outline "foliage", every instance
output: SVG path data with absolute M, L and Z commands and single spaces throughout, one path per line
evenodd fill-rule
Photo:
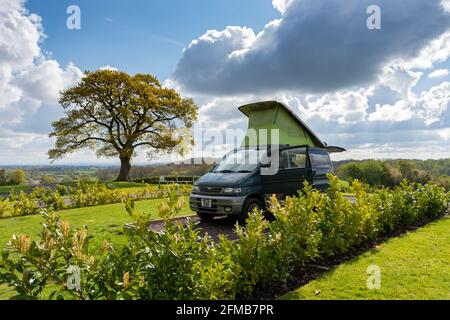
M 135 226 L 128 230 L 129 240 L 127 244 L 116 249 L 106 241 L 101 252 L 96 254 L 89 251 L 87 229 L 71 230 L 66 222 L 61 221 L 55 213 L 44 214 L 45 223 L 39 241 L 32 241 L 25 235 L 13 235 L 0 263 L 0 283 L 9 284 L 17 293 L 16 298 L 31 299 L 43 298 L 44 289 L 51 291 L 49 298 L 104 299 L 228 299 L 250 297 L 256 289 L 266 287 L 274 283 L 287 281 L 293 270 L 307 263 L 331 256 L 345 253 L 355 246 L 381 235 L 415 223 L 420 219 L 435 218 L 447 211 L 449 196 L 443 189 L 431 184 L 423 186 L 404 182 L 393 190 L 381 189 L 373 193 L 367 192 L 368 187 L 357 181 L 352 182 L 352 191 L 356 194 L 354 203 L 347 200 L 340 191 L 341 185 L 336 177 L 330 176 L 330 188 L 327 193 L 321 193 L 306 185 L 298 197 L 289 197 L 283 205 L 273 196 L 269 206 L 277 219 L 271 224 L 263 218 L 262 212 L 256 211 L 250 214 L 246 228 L 236 226 L 236 240 L 232 241 L 222 236 L 216 244 L 208 235 L 202 236 L 190 221 L 185 224 L 172 219 L 184 206 L 184 198 L 178 188 L 169 188 L 166 199 L 158 205 L 158 210 L 165 223 L 163 232 L 148 231 L 149 213 L 139 213 L 134 210 L 134 201 L 126 200 L 126 208 Z M 71 286 L 74 269 L 80 270 L 81 281 Z
M 9 198 L 5 199 L 0 199 L 0 218 L 4 218 L 39 214 L 43 208 L 52 211 L 57 211 L 65 209 L 76 208 L 126 202 L 127 199 L 139 200 L 161 198 L 166 195 L 170 186 L 165 186 L 161 187 L 149 185 L 145 185 L 144 187 L 128 189 L 110 189 L 103 184 L 78 182 L 77 187 L 70 187 L 63 185 L 57 185 L 55 192 L 51 188 L 37 187 L 29 194 L 24 192 L 15 193 L 11 193 Z M 190 186 L 185 185 L 180 188 L 182 194 L 186 195 L 190 193 Z
M 185 177 L 188 181 L 192 181 L 192 177 L 200 177 L 212 169 L 213 165 L 209 164 L 181 163 L 167 163 L 163 164 L 157 164 L 146 166 L 133 166 L 130 172 L 130 179 L 136 181 L 140 181 L 144 180 L 148 183 L 158 183 L 160 176 L 179 178 Z M 100 181 L 108 181 L 114 179 L 117 170 L 113 168 L 103 168 L 98 170 L 96 175 Z
M 17 185 L 23 184 L 26 180 L 26 176 L 24 171 L 21 169 L 17 169 L 12 172 L 8 174 L 8 179 L 12 184 Z
M 6 171 L 4 169 L 0 169 L 0 186 L 6 185 L 8 181 L 7 180 Z
M 51 185 L 56 183 L 57 181 L 57 180 L 54 176 L 48 175 L 42 175 L 41 178 L 41 184 L 44 185 Z
M 439 161 L 431 162 L 431 160 L 424 161 L 404 160 L 388 160 L 384 161 L 378 160 L 365 160 L 363 161 L 352 161 L 341 164 L 337 164 L 336 169 L 337 175 L 342 179 L 348 181 L 352 181 L 356 179 L 372 186 L 378 186 L 391 187 L 399 185 L 403 179 L 407 179 L 409 181 L 425 184 L 430 181 L 434 181 L 444 187 L 445 185 L 439 176 L 433 173 L 437 170 L 433 170 L 430 164 L 433 163 L 439 163 Z
M 148 74 L 138 74 L 131 76 L 123 72 L 111 70 L 100 70 L 92 72 L 87 72 L 79 84 L 62 92 L 59 102 L 65 110 L 66 117 L 53 123 L 54 130 L 49 136 L 56 137 L 55 148 L 49 151 L 49 158 L 54 159 L 59 159 L 82 148 L 90 148 L 95 150 L 98 156 L 119 157 L 121 161 L 121 172 L 118 181 L 127 181 L 131 166 L 130 162 L 137 148 L 146 148 L 151 153 L 163 151 L 171 151 L 180 146 L 192 141 L 186 130 L 191 127 L 197 116 L 197 109 L 192 99 L 184 99 L 175 90 L 163 87 L 159 81 L 153 76 Z M 180 147 L 178 151 L 184 150 Z

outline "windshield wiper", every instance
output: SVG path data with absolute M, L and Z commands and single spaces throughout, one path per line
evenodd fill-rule
M 246 170 L 239 170 L 241 171 L 237 171 L 237 173 L 250 173 L 254 171 Z
M 221 171 L 216 171 L 216 173 L 234 173 L 234 171 L 230 170 L 219 170 Z

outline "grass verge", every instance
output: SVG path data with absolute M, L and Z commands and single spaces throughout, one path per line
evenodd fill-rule
M 281 299 L 302 300 L 314 300 L 318 299 L 335 300 L 353 299 L 360 300 L 395 300 L 450 299 L 450 217 L 446 217 L 414 231 L 407 233 L 397 238 L 393 238 L 373 249 L 347 262 L 341 264 L 319 278 L 296 290 L 282 297 Z M 368 268 L 375 265 L 379 267 L 381 272 L 380 290 L 368 290 L 367 283 L 369 277 Z

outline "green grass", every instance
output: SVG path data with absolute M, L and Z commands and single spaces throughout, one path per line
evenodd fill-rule
M 68 221 L 72 228 L 80 228 L 84 225 L 88 225 L 91 252 L 95 255 L 102 244 L 103 240 L 107 240 L 115 246 L 127 243 L 127 237 L 123 235 L 124 225 L 130 222 L 130 218 L 125 209 L 123 204 L 112 204 L 101 206 L 73 209 L 61 211 L 59 213 L 62 219 Z M 21 234 L 28 235 L 36 239 L 41 229 L 41 224 L 43 221 L 42 215 L 34 215 L 11 218 L 0 220 L 0 251 L 5 248 L 10 238 L 13 234 Z M 135 210 L 138 212 L 148 212 L 152 213 L 152 220 L 160 219 L 157 212 L 157 204 L 163 199 L 153 199 L 151 200 L 139 201 L 135 203 Z M 0 286 L 0 300 L 8 298 L 14 294 L 5 286 Z M 193 213 L 189 208 L 188 201 L 186 201 L 186 205 L 179 215 L 182 216 L 192 215 Z
M 348 262 L 341 264 L 319 278 L 281 298 L 283 299 L 397 299 L 413 300 L 420 299 L 450 299 L 450 217 L 447 217 L 418 230 L 390 240 L 374 249 Z M 380 266 L 381 273 L 381 288 L 377 290 L 368 290 L 367 285 L 368 276 L 367 268 L 372 265 Z
M 0 194 L 7 194 L 11 192 L 12 191 L 16 192 L 30 190 L 34 188 L 32 186 L 20 185 L 10 185 L 8 186 L 0 186 Z
M 111 188 L 116 188 L 120 189 L 127 188 L 132 188 L 145 187 L 146 185 L 141 183 L 133 182 L 119 182 L 113 181 L 111 182 L 105 182 L 104 184 Z
M 68 221 L 71 227 L 79 228 L 86 224 L 89 229 L 89 235 L 93 237 L 91 243 L 94 248 L 99 246 L 104 239 L 110 240 L 113 244 L 120 244 L 127 240 L 126 237 L 122 237 L 123 228 L 125 224 L 130 222 L 130 218 L 126 212 L 123 203 L 66 210 L 58 212 L 62 219 Z M 36 237 L 41 229 L 41 224 L 43 220 L 41 215 L 36 215 L 32 216 L 27 216 L 17 217 L 0 220 L 0 250 L 6 247 L 7 242 L 13 234 L 24 234 Z M 162 199 L 153 199 L 151 200 L 139 201 L 135 203 L 137 212 L 152 212 L 152 219 L 159 219 L 156 207 Z M 186 200 L 186 205 L 180 214 L 185 215 L 192 214 Z
M 118 189 L 135 188 L 139 188 L 144 187 L 147 185 L 146 184 L 134 182 L 123 182 L 109 181 L 105 181 L 107 182 L 102 182 L 99 184 L 103 184 L 112 189 Z M 60 183 L 60 184 L 72 187 L 76 187 L 78 183 L 79 182 L 72 181 L 74 182 L 70 182 Z M 97 183 L 94 181 L 90 181 L 92 182 L 82 182 L 88 184 L 92 184 Z

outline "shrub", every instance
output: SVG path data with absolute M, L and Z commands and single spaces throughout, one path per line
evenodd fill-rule
M 3 203 L 0 207 L 0 218 L 38 214 L 40 209 L 55 210 L 93 206 L 125 202 L 129 199 L 139 200 L 161 198 L 167 195 L 170 185 L 160 187 L 147 185 L 142 188 L 121 189 L 113 190 L 109 189 L 105 185 L 97 183 L 88 183 L 78 182 L 76 187 L 72 188 L 62 185 L 58 185 L 55 192 L 51 188 L 37 187 L 29 194 L 22 192 L 16 193 L 12 192 L 8 200 Z M 178 195 L 189 195 L 191 187 L 187 185 L 183 185 L 177 189 Z
M 320 193 L 307 184 L 298 197 L 288 197 L 283 205 L 275 197 L 270 200 L 270 207 L 277 219 L 271 224 L 263 218 L 263 213 L 256 211 L 250 214 L 246 228 L 236 226 L 236 240 L 232 241 L 222 236 L 216 244 L 208 235 L 202 237 L 199 232 L 190 222 L 184 224 L 171 219 L 185 206 L 180 188 L 168 187 L 166 198 L 157 208 L 165 224 L 163 232 L 148 231 L 149 213 L 135 213 L 133 200 L 128 199 L 125 204 L 127 211 L 134 222 L 134 228 L 127 231 L 129 242 L 116 250 L 106 241 L 98 254 L 91 253 L 89 249 L 87 228 L 73 230 L 54 213 L 43 213 L 45 222 L 38 240 L 31 240 L 27 235 L 14 235 L 2 255 L 0 266 L 0 283 L 13 287 L 17 294 L 14 298 L 29 299 L 43 298 L 44 289 L 51 293 L 44 298 L 107 299 L 228 299 L 249 297 L 259 288 L 265 288 L 274 283 L 285 282 L 293 270 L 315 260 L 347 252 L 353 247 L 384 233 L 412 224 L 423 218 L 435 218 L 447 210 L 449 195 L 443 189 L 431 184 L 423 186 L 404 182 L 392 191 L 384 189 L 369 194 L 366 186 L 355 180 L 351 187 L 355 195 L 355 201 L 351 202 L 342 195 L 338 179 L 330 176 L 330 188 L 327 193 Z M 0 208 L 12 205 L 7 201 L 0 201 Z M 91 195 L 80 193 L 87 197 Z
M 8 175 L 8 179 L 11 183 L 15 185 L 19 185 L 25 183 L 26 179 L 26 176 L 24 171 L 20 169 L 16 169 Z
M 299 197 L 288 197 L 283 205 L 280 204 L 276 197 L 273 196 L 270 201 L 270 210 L 274 215 L 276 219 L 270 226 L 271 235 L 275 238 L 280 238 L 282 250 L 289 255 L 286 265 L 290 263 L 297 265 L 301 265 L 308 261 L 316 259 L 319 255 L 319 245 L 322 238 L 322 233 L 319 228 L 320 218 L 316 206 L 322 195 L 317 191 L 312 189 L 310 185 L 306 184 L 303 193 L 299 193 Z

